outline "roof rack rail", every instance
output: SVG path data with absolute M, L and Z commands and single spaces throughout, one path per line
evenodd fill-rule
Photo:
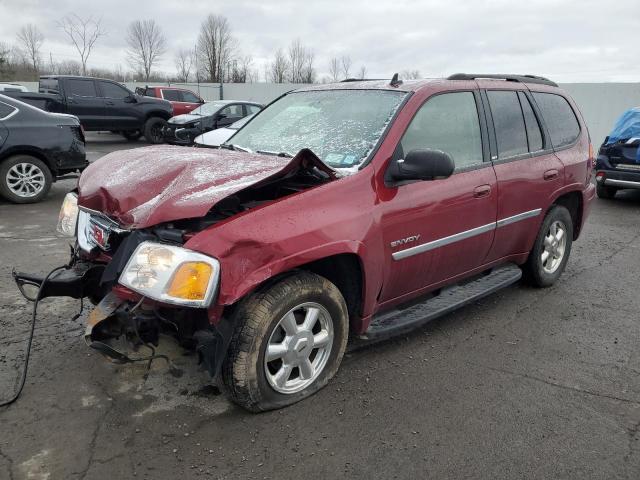
M 348 78 L 343 80 L 342 80 L 338 83 L 352 82 L 371 81 L 375 81 L 386 80 L 384 79 L 364 78 Z
M 449 76 L 447 80 L 464 80 L 487 79 L 493 79 L 516 82 L 524 83 L 541 84 L 550 86 L 559 87 L 556 83 L 544 77 L 532 75 L 497 74 L 472 74 L 458 73 Z

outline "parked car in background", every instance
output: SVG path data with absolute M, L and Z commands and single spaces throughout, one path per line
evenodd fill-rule
M 605 139 L 599 150 L 596 162 L 596 171 L 597 193 L 599 198 L 612 199 L 620 189 L 640 189 L 640 106 L 627 111 L 618 119 L 611 132 Z
M 230 101 L 216 101 L 204 103 L 190 113 L 172 117 L 165 128 L 164 133 L 166 142 L 171 144 L 180 145 L 192 145 L 195 138 L 200 135 L 209 131 L 228 126 L 249 115 L 259 112 L 264 106 L 255 102 Z
M 194 139 L 194 145 L 198 147 L 218 147 L 225 142 L 231 137 L 250 120 L 254 117 L 255 113 L 247 116 L 240 120 L 226 127 L 222 127 L 205 133 L 199 136 Z
M 0 92 L 28 92 L 28 89 L 24 86 L 19 84 L 7 83 L 0 83 Z
M 79 120 L 71 115 L 45 112 L 28 104 L 0 94 L 0 196 L 14 203 L 34 203 L 44 198 L 57 178 L 81 172 L 88 164 L 85 154 L 85 139 Z
M 10 96 L 50 112 L 72 114 L 78 117 L 85 131 L 106 131 L 119 132 L 129 140 L 138 140 L 143 134 L 147 141 L 154 144 L 163 142 L 162 130 L 174 110 L 168 101 L 137 95 L 119 83 L 111 80 L 87 77 L 61 76 L 40 76 L 39 93 L 27 92 L 5 92 Z
M 200 96 L 190 90 L 182 88 L 163 86 L 142 87 L 136 88 L 136 93 L 150 97 L 161 98 L 170 102 L 173 108 L 173 116 L 185 114 L 190 112 L 205 102 Z
M 573 241 L 579 237 L 595 196 L 588 130 L 572 99 L 551 80 L 528 76 L 455 74 L 446 79 L 409 81 L 365 81 L 304 87 L 278 98 L 218 149 L 181 149 L 159 146 L 115 152 L 92 163 L 79 180 L 77 193 L 67 195 L 60 217 L 60 231 L 76 239 L 72 270 L 50 280 L 48 295 L 88 296 L 99 304 L 89 318 L 85 339 L 89 345 L 115 360 L 131 360 L 113 343 L 126 338 L 135 345 L 156 343 L 160 332 L 173 332 L 183 345 L 191 345 L 210 374 L 220 377 L 230 399 L 253 412 L 274 409 L 298 402 L 324 387 L 337 372 L 349 340 L 373 342 L 401 334 L 518 281 L 524 273 L 532 285 L 545 288 L 556 283 L 567 265 Z M 39 285 L 43 281 L 34 275 L 15 273 L 15 281 Z

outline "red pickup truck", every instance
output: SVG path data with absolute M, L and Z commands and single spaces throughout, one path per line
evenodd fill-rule
M 173 116 L 175 116 L 189 113 L 206 102 L 196 94 L 190 90 L 181 88 L 165 86 L 148 86 L 143 89 L 141 88 L 136 90 L 142 95 L 166 100 L 170 102 L 173 108 Z
M 187 149 L 163 145 L 112 153 L 91 164 L 81 176 L 77 192 L 67 195 L 60 215 L 59 230 L 77 239 L 70 265 L 44 282 L 37 276 L 15 273 L 17 283 L 40 286 L 39 296 L 88 297 L 98 304 L 89 317 L 86 338 L 89 345 L 119 362 L 136 361 L 135 355 L 115 349 L 110 340 L 123 336 L 135 345 L 156 345 L 160 331 L 172 332 L 184 346 L 195 349 L 207 370 L 220 378 L 231 399 L 251 411 L 274 409 L 299 401 L 323 387 L 337 371 L 350 337 L 353 342 L 374 342 L 407 331 L 519 280 L 523 274 L 533 284 L 542 288 L 554 283 L 566 267 L 573 241 L 579 237 L 595 192 L 591 180 L 592 154 L 587 127 L 573 100 L 549 80 L 535 76 L 457 74 L 446 79 L 413 81 L 363 81 L 305 87 L 285 95 L 258 114 L 219 149 Z

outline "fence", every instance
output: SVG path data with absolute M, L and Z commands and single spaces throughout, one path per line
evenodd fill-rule
M 590 131 L 593 144 L 596 149 L 608 134 L 617 118 L 626 110 L 631 107 L 640 106 L 640 83 L 568 83 L 559 85 L 572 96 L 580 108 Z M 169 85 L 190 89 L 199 93 L 202 98 L 209 101 L 217 100 L 221 98 L 226 99 L 253 101 L 266 104 L 286 92 L 302 86 L 298 84 L 251 83 L 231 84 L 223 84 L 221 89 L 219 84 L 205 83 L 199 84 L 191 83 L 185 84 L 173 83 Z M 38 86 L 37 82 L 19 82 L 32 91 L 37 91 Z M 127 87 L 132 90 L 145 84 L 128 82 Z

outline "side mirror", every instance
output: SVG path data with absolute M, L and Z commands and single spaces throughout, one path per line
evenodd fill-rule
M 137 101 L 136 96 L 132 94 L 124 98 L 124 102 L 127 103 L 136 103 Z
M 449 154 L 440 150 L 424 149 L 417 149 L 409 152 L 404 159 L 400 159 L 396 162 L 395 171 L 391 174 L 394 181 L 418 180 L 430 180 L 446 178 L 453 174 L 455 167 L 455 163 Z

